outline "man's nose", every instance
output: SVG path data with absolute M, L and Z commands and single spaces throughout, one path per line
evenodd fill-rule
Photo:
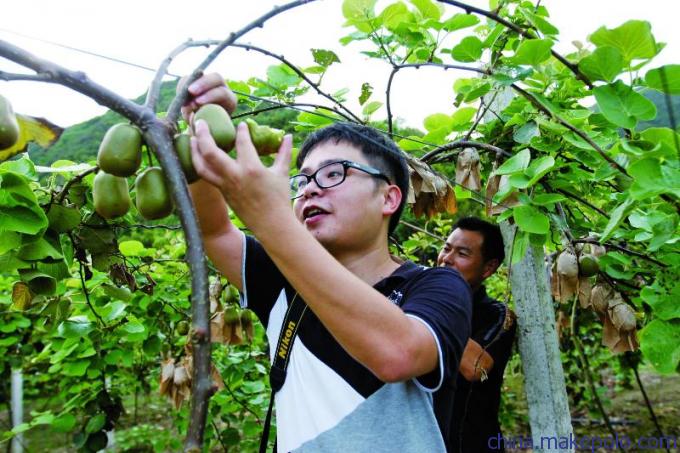
M 320 188 L 314 179 L 310 179 L 303 189 L 303 190 L 302 194 L 304 198 L 308 198 L 312 196 L 318 195 L 322 189 Z
M 454 262 L 454 256 L 453 252 L 443 252 L 440 255 L 439 262 L 440 260 L 440 265 L 445 266 L 453 266 Z

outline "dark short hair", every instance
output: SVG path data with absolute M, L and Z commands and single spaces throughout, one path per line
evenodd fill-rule
M 486 262 L 496 258 L 500 265 L 504 260 L 505 256 L 503 239 L 500 227 L 496 225 L 477 217 L 465 217 L 458 220 L 454 225 L 452 231 L 458 228 L 463 230 L 479 232 L 483 236 L 482 251 L 482 256 Z
M 309 135 L 302 145 L 297 157 L 296 164 L 299 169 L 307 156 L 318 145 L 328 142 L 338 143 L 344 142 L 358 148 L 370 164 L 382 172 L 401 190 L 402 199 L 398 208 L 390 217 L 388 233 L 392 233 L 397 226 L 408 196 L 409 182 L 409 172 L 406 160 L 402 151 L 390 138 L 371 127 L 349 122 L 338 122 L 331 125 L 315 131 Z

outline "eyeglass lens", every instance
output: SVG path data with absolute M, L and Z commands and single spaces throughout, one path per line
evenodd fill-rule
M 319 188 L 329 188 L 342 183 L 345 177 L 346 167 L 340 162 L 334 162 L 326 165 L 318 169 L 315 173 L 310 176 L 302 174 L 292 177 L 290 181 L 291 189 L 291 195 L 294 199 L 300 196 L 311 179 L 314 179 Z

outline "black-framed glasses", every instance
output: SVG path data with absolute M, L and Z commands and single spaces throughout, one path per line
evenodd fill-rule
M 312 175 L 302 174 L 293 175 L 290 179 L 291 199 L 295 199 L 301 197 L 306 186 L 313 180 L 319 188 L 325 189 L 337 186 L 344 182 L 346 178 L 348 168 L 353 168 L 364 172 L 372 176 L 383 180 L 389 184 L 392 184 L 387 176 L 377 169 L 351 161 L 343 160 L 326 164 L 317 169 Z

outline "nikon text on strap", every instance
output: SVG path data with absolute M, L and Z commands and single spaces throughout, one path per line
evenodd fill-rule
M 269 377 L 271 389 L 270 401 L 261 439 L 259 453 L 265 453 L 268 441 L 275 393 L 281 389 L 286 379 L 286 372 L 296 335 L 303 316 L 307 309 L 307 304 L 299 298 L 296 292 L 288 307 L 281 329 L 275 353 L 273 362 L 271 366 Z

